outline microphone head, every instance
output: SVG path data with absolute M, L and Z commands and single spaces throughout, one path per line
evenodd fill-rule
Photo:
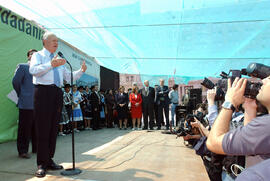
M 62 52 L 59 51 L 58 54 L 61 58 L 64 58 L 64 54 L 63 56 Z

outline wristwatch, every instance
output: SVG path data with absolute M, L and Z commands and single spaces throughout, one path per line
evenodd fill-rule
M 236 109 L 231 102 L 227 101 L 225 101 L 222 105 L 223 108 L 228 110 L 232 110 L 234 112 Z

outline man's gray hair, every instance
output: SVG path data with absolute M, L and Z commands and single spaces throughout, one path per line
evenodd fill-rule
M 46 40 L 49 38 L 47 37 L 54 36 L 56 37 L 57 36 L 53 33 L 49 31 L 46 31 L 43 35 L 42 40 Z

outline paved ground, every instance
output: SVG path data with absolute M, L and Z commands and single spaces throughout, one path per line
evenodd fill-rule
M 75 134 L 76 148 L 76 167 L 83 171 L 80 175 L 69 177 L 60 175 L 60 171 L 49 171 L 46 177 L 39 179 L 33 175 L 36 169 L 36 155 L 32 153 L 32 158 L 27 160 L 18 158 L 16 147 L 16 142 L 12 142 L 0 144 L 0 181 L 44 180 L 49 181 L 59 180 L 63 181 L 78 180 L 87 181 L 85 180 L 110 181 L 196 181 L 205 181 L 209 180 L 207 176 L 200 157 L 196 156 L 194 151 L 184 146 L 182 138 L 176 140 L 174 135 L 163 134 L 159 131 L 149 132 L 143 131 L 120 130 L 116 129 L 104 129 L 97 131 L 84 131 Z M 64 137 L 58 137 L 56 153 L 54 159 L 57 163 L 61 163 L 66 168 L 71 168 L 71 135 Z

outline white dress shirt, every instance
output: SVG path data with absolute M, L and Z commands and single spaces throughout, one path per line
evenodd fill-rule
M 47 49 L 43 48 L 42 50 L 37 52 L 33 54 L 31 59 L 29 72 L 33 75 L 33 84 L 38 85 L 38 84 L 45 85 L 49 85 L 54 84 L 54 75 L 53 68 L 51 65 L 51 61 L 50 54 L 51 54 Z M 71 78 L 70 71 L 63 65 L 58 67 L 58 69 L 60 80 L 60 86 L 64 85 L 63 84 L 63 80 L 66 80 L 69 84 L 70 82 L 70 76 Z M 75 81 L 80 78 L 83 73 L 81 69 L 73 72 L 73 80 Z

